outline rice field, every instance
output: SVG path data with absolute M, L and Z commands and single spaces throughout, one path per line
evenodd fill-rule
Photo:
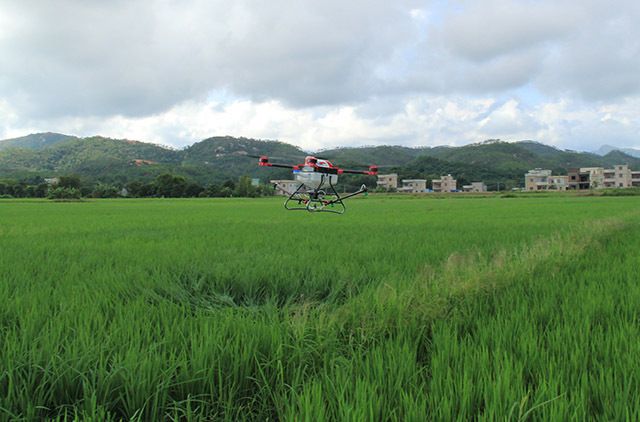
M 276 420 L 289 421 L 640 420 L 640 197 L 576 197 L 551 195 L 513 198 L 374 196 L 350 199 L 346 215 L 284 211 L 281 199 L 200 199 L 98 200 L 86 202 L 0 201 L 0 421 L 199 421 Z

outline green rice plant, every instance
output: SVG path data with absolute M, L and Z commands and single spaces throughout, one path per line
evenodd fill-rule
M 285 212 L 279 199 L 111 200 L 63 203 L 7 200 L 0 207 L 0 390 L 0 420 L 489 420 L 513 418 L 574 420 L 615 418 L 633 420 L 637 415 L 638 392 L 637 313 L 640 298 L 636 286 L 638 201 L 637 197 L 523 197 L 511 202 L 491 197 L 468 199 L 372 197 L 353 200 L 344 216 Z

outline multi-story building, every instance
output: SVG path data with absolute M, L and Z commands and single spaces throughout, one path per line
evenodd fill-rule
M 452 192 L 457 190 L 457 180 L 455 179 L 450 175 L 443 176 L 439 179 L 433 179 L 432 184 L 433 192 Z
M 534 169 L 528 172 L 525 176 L 525 186 L 526 191 L 551 189 L 564 190 L 570 189 L 575 190 L 581 190 L 601 188 L 622 188 L 636 186 L 640 187 L 640 171 L 630 171 L 628 165 L 616 165 L 614 169 L 605 169 L 601 167 L 577 168 L 569 168 L 567 176 L 551 176 L 551 170 Z
M 570 176 L 551 176 L 549 179 L 549 189 L 559 190 L 563 190 L 563 191 L 568 189 L 569 177 Z
M 582 190 L 589 189 L 591 185 L 590 178 L 590 173 L 582 171 L 578 168 L 572 168 L 568 170 L 568 178 L 569 180 L 568 185 L 568 189 L 575 190 Z
M 610 188 L 615 187 L 619 188 L 632 187 L 632 172 L 629 170 L 628 165 L 616 165 L 614 169 L 604 169 L 604 175 L 603 186 L 606 188 Z
M 486 192 L 487 190 L 487 186 L 482 182 L 472 182 L 471 185 L 463 185 L 463 192 Z
M 386 189 L 387 191 L 391 189 L 397 189 L 398 185 L 398 174 L 378 174 L 377 187 Z
M 300 185 L 299 181 L 293 180 L 269 180 L 272 185 L 277 185 L 281 188 L 276 190 L 274 194 L 284 196 L 288 196 L 296 191 Z M 285 193 L 289 191 L 289 194 Z
M 590 188 L 593 189 L 598 188 L 603 186 L 604 176 L 604 167 L 589 167 L 587 168 L 580 168 L 579 171 L 581 173 L 589 173 Z
M 402 179 L 403 186 L 397 190 L 399 192 L 416 193 L 423 192 L 427 192 L 427 186 L 426 188 L 427 179 Z
M 538 168 L 531 170 L 525 174 L 525 191 L 532 191 L 545 190 L 549 189 L 549 180 L 551 176 L 552 172 L 551 170 L 545 170 Z

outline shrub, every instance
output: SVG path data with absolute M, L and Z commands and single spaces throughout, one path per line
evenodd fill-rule
M 81 194 L 80 190 L 75 188 L 69 187 L 58 187 L 48 192 L 47 197 L 49 199 L 81 199 Z

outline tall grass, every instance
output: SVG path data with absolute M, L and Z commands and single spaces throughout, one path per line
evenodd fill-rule
M 4 202 L 0 211 L 0 420 L 399 420 L 550 417 L 593 418 L 636 414 L 624 401 L 638 403 L 637 349 L 625 335 L 633 335 L 638 296 L 632 290 L 634 262 L 625 246 L 637 232 L 637 198 L 546 198 L 449 200 L 377 198 L 354 200 L 345 216 L 285 212 L 277 200 L 154 200 L 69 203 Z M 595 317 L 607 335 L 589 331 Z M 612 402 L 610 388 L 624 392 Z M 562 308 L 562 318 L 552 312 Z

